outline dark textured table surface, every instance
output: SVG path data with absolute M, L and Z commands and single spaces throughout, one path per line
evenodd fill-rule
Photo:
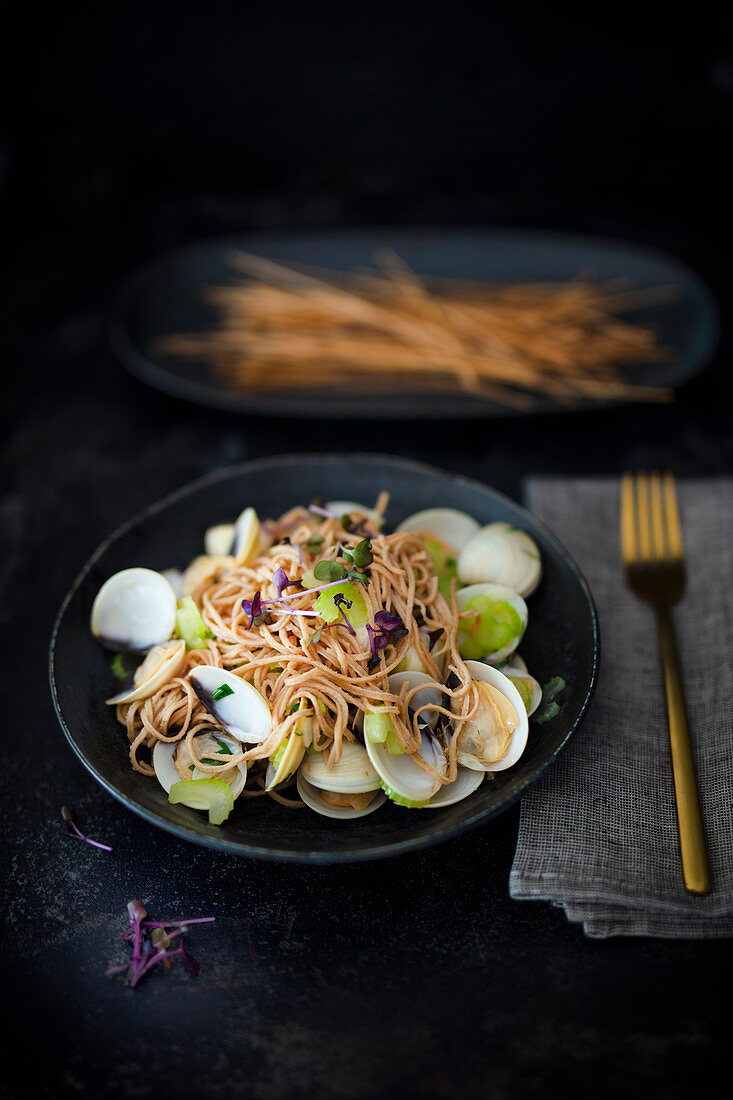
M 679 475 L 733 473 L 733 391 L 728 333 L 715 364 L 668 407 L 641 407 L 523 422 L 385 424 L 262 420 L 216 414 L 160 396 L 126 375 L 105 348 L 105 319 L 115 287 L 132 267 L 172 247 L 219 232 L 372 222 L 531 224 L 627 236 L 672 250 L 707 277 L 726 315 L 733 299 L 729 260 L 730 175 L 716 170 L 730 136 L 733 71 L 729 40 L 712 20 L 684 20 L 659 43 L 659 27 L 637 28 L 630 46 L 625 22 L 566 25 L 534 4 L 532 20 L 506 6 L 483 38 L 457 20 L 448 41 L 437 19 L 415 49 L 406 20 L 398 37 L 369 28 L 348 38 L 356 61 L 340 62 L 338 27 L 318 39 L 315 55 L 300 50 L 296 30 L 283 42 L 265 7 L 238 45 L 228 26 L 164 4 L 112 5 L 89 24 L 59 11 L 47 41 L 30 34 L 23 54 L 29 78 L 16 99 L 9 174 L 0 212 L 4 232 L 3 483 L 0 498 L 0 590 L 5 728 L 2 864 L 6 873 L 3 969 L 6 1047 L 0 1091 L 20 1097 L 491 1097 L 729 1097 L 731 951 L 728 942 L 589 941 L 549 905 L 512 902 L 506 889 L 519 819 L 516 810 L 460 839 L 414 856 L 350 868 L 303 868 L 225 859 L 153 830 L 107 796 L 72 755 L 53 715 L 46 675 L 48 638 L 59 603 L 85 558 L 117 524 L 163 494 L 219 466 L 262 455 L 305 450 L 373 450 L 413 457 L 475 477 L 518 498 L 527 473 L 616 473 L 627 467 L 672 467 Z M 126 901 L 135 896 L 157 917 L 216 916 L 216 923 L 192 930 L 188 941 L 202 968 L 195 978 L 182 966 L 152 974 L 133 992 L 104 972 L 120 951 Z M 60 805 L 72 806 L 83 829 L 115 849 L 111 855 L 66 837 Z
M 101 337 L 106 295 L 84 288 L 84 301 L 27 339 L 10 372 L 8 451 L 12 466 L 2 497 L 3 574 L 0 604 L 6 645 L 2 682 L 7 737 L 4 859 L 8 872 L 4 930 L 9 939 L 4 968 L 14 1011 L 10 1051 L 25 1048 L 24 1075 L 14 1095 L 206 1096 L 539 1096 L 562 1092 L 599 1095 L 688 1095 L 702 1073 L 723 1066 L 731 953 L 725 943 L 590 942 L 550 906 L 512 902 L 506 890 L 518 823 L 516 812 L 436 849 L 401 859 L 350 868 L 299 868 L 225 859 L 158 833 L 107 797 L 76 761 L 57 727 L 46 684 L 46 652 L 54 614 L 79 566 L 106 533 L 142 506 L 201 473 L 252 456 L 296 450 L 368 448 L 417 457 L 479 478 L 517 497 L 527 472 L 615 472 L 626 466 L 672 466 L 679 474 L 729 472 L 733 467 L 729 382 L 723 357 L 670 408 L 638 408 L 531 422 L 394 425 L 284 422 L 219 416 L 149 392 L 112 362 Z M 183 967 L 151 975 L 134 993 L 103 974 L 118 953 L 127 900 L 138 896 L 155 916 L 216 915 L 216 923 L 189 933 L 202 972 L 194 979 Z M 68 838 L 58 813 L 62 802 L 73 807 L 83 828 L 115 848 L 111 856 Z

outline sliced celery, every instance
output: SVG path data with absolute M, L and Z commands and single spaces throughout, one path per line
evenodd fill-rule
M 207 640 L 214 636 L 206 626 L 192 597 L 188 596 L 177 602 L 176 624 L 179 637 L 185 641 L 187 650 L 200 649 L 204 647 Z
M 230 814 L 234 804 L 234 800 L 230 786 L 221 779 L 213 778 L 186 780 L 175 783 L 171 786 L 169 793 L 169 802 L 173 804 L 181 804 L 197 809 L 208 810 L 209 822 L 216 825 L 223 823 Z
M 372 743 L 381 743 L 386 742 L 390 733 L 394 734 L 393 726 L 390 715 L 386 713 L 371 713 L 365 715 L 364 722 L 364 729 L 365 735 Z

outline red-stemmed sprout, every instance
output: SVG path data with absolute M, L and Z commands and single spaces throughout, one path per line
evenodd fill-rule
M 113 851 L 111 847 L 100 842 L 98 842 L 86 836 L 80 831 L 75 823 L 72 811 L 67 806 L 62 806 L 61 811 L 62 818 L 67 824 L 67 834 L 88 844 L 97 848 L 110 852 Z
M 182 938 L 191 925 L 214 922 L 215 917 L 207 917 L 173 921 L 151 921 L 146 919 L 147 912 L 141 900 L 131 900 L 127 906 L 129 927 L 123 934 L 123 938 L 131 942 L 132 956 L 130 963 L 110 967 L 107 971 L 108 976 L 125 975 L 129 986 L 134 988 L 152 968 L 163 961 L 168 969 L 171 959 L 181 956 L 185 959 L 195 974 L 199 971 L 197 962 L 183 944 Z M 172 944 L 178 941 L 174 949 Z
M 343 609 L 344 605 L 348 609 L 352 609 L 353 601 L 347 599 L 343 593 L 337 593 L 333 598 L 333 602 L 336 607 L 345 627 L 352 636 L 356 637 L 356 632 L 353 626 L 349 620 Z

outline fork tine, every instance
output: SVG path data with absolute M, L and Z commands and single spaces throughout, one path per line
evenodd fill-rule
M 635 559 L 636 551 L 633 481 L 631 473 L 626 473 L 622 475 L 621 488 L 621 544 L 622 558 L 624 562 L 631 562 Z
M 683 549 L 680 520 L 674 477 L 672 473 L 668 472 L 664 474 L 664 492 L 666 508 L 666 526 L 668 543 L 671 558 L 683 559 Z
M 652 472 L 650 480 L 651 509 L 653 540 L 656 557 L 660 560 L 665 558 L 664 527 L 662 505 L 661 478 L 659 472 Z
M 649 510 L 649 493 L 648 478 L 645 473 L 638 473 L 636 481 L 636 495 L 639 532 L 640 557 L 645 561 L 649 562 L 651 555 L 651 537 Z

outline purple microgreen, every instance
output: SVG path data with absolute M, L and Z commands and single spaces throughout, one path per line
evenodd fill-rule
M 156 965 L 161 962 L 168 968 L 172 959 L 181 956 L 188 962 L 194 973 L 198 973 L 198 965 L 183 944 L 182 939 L 190 925 L 215 921 L 215 917 L 207 917 L 173 921 L 151 921 L 146 919 L 148 913 L 140 900 L 133 900 L 127 904 L 129 927 L 122 935 L 132 945 L 132 955 L 129 965 L 110 966 L 105 973 L 110 976 L 125 974 L 129 986 L 134 988 L 145 975 Z M 174 941 L 180 941 L 173 947 Z
M 316 504 L 312 504 L 308 507 L 310 512 L 328 519 L 335 519 L 339 518 L 338 516 L 324 508 Z
M 343 620 L 343 624 L 352 636 L 356 636 L 356 632 L 344 611 L 344 606 L 349 610 L 353 605 L 353 601 L 347 599 L 343 593 L 337 593 L 333 598 L 333 602 L 337 609 L 339 614 Z
M 248 625 L 248 629 L 252 629 L 256 620 L 260 618 L 263 614 L 262 607 L 263 602 L 261 598 L 261 592 L 258 590 L 251 600 L 242 599 L 242 607 L 245 613 L 249 616 L 250 620 Z
M 369 538 L 377 538 L 377 533 L 369 530 L 366 526 L 368 520 L 365 518 L 354 522 L 348 514 L 344 514 L 341 518 L 341 524 L 343 529 L 349 533 L 363 536 Z
M 62 818 L 68 824 L 67 833 L 74 838 L 81 840 L 94 847 L 110 852 L 113 850 L 111 847 L 88 837 L 79 830 L 74 820 L 72 811 L 67 806 L 62 806 L 61 811 Z
M 372 656 L 367 665 L 369 670 L 375 667 L 379 660 L 379 653 L 409 633 L 402 620 L 398 615 L 391 615 L 385 609 L 376 613 L 374 620 L 374 627 L 368 624 L 366 628 L 369 637 Z
M 298 580 L 290 580 L 282 567 L 278 567 L 274 574 L 272 579 L 278 595 L 278 598 L 281 598 L 283 592 L 287 587 L 296 586 L 300 583 Z

